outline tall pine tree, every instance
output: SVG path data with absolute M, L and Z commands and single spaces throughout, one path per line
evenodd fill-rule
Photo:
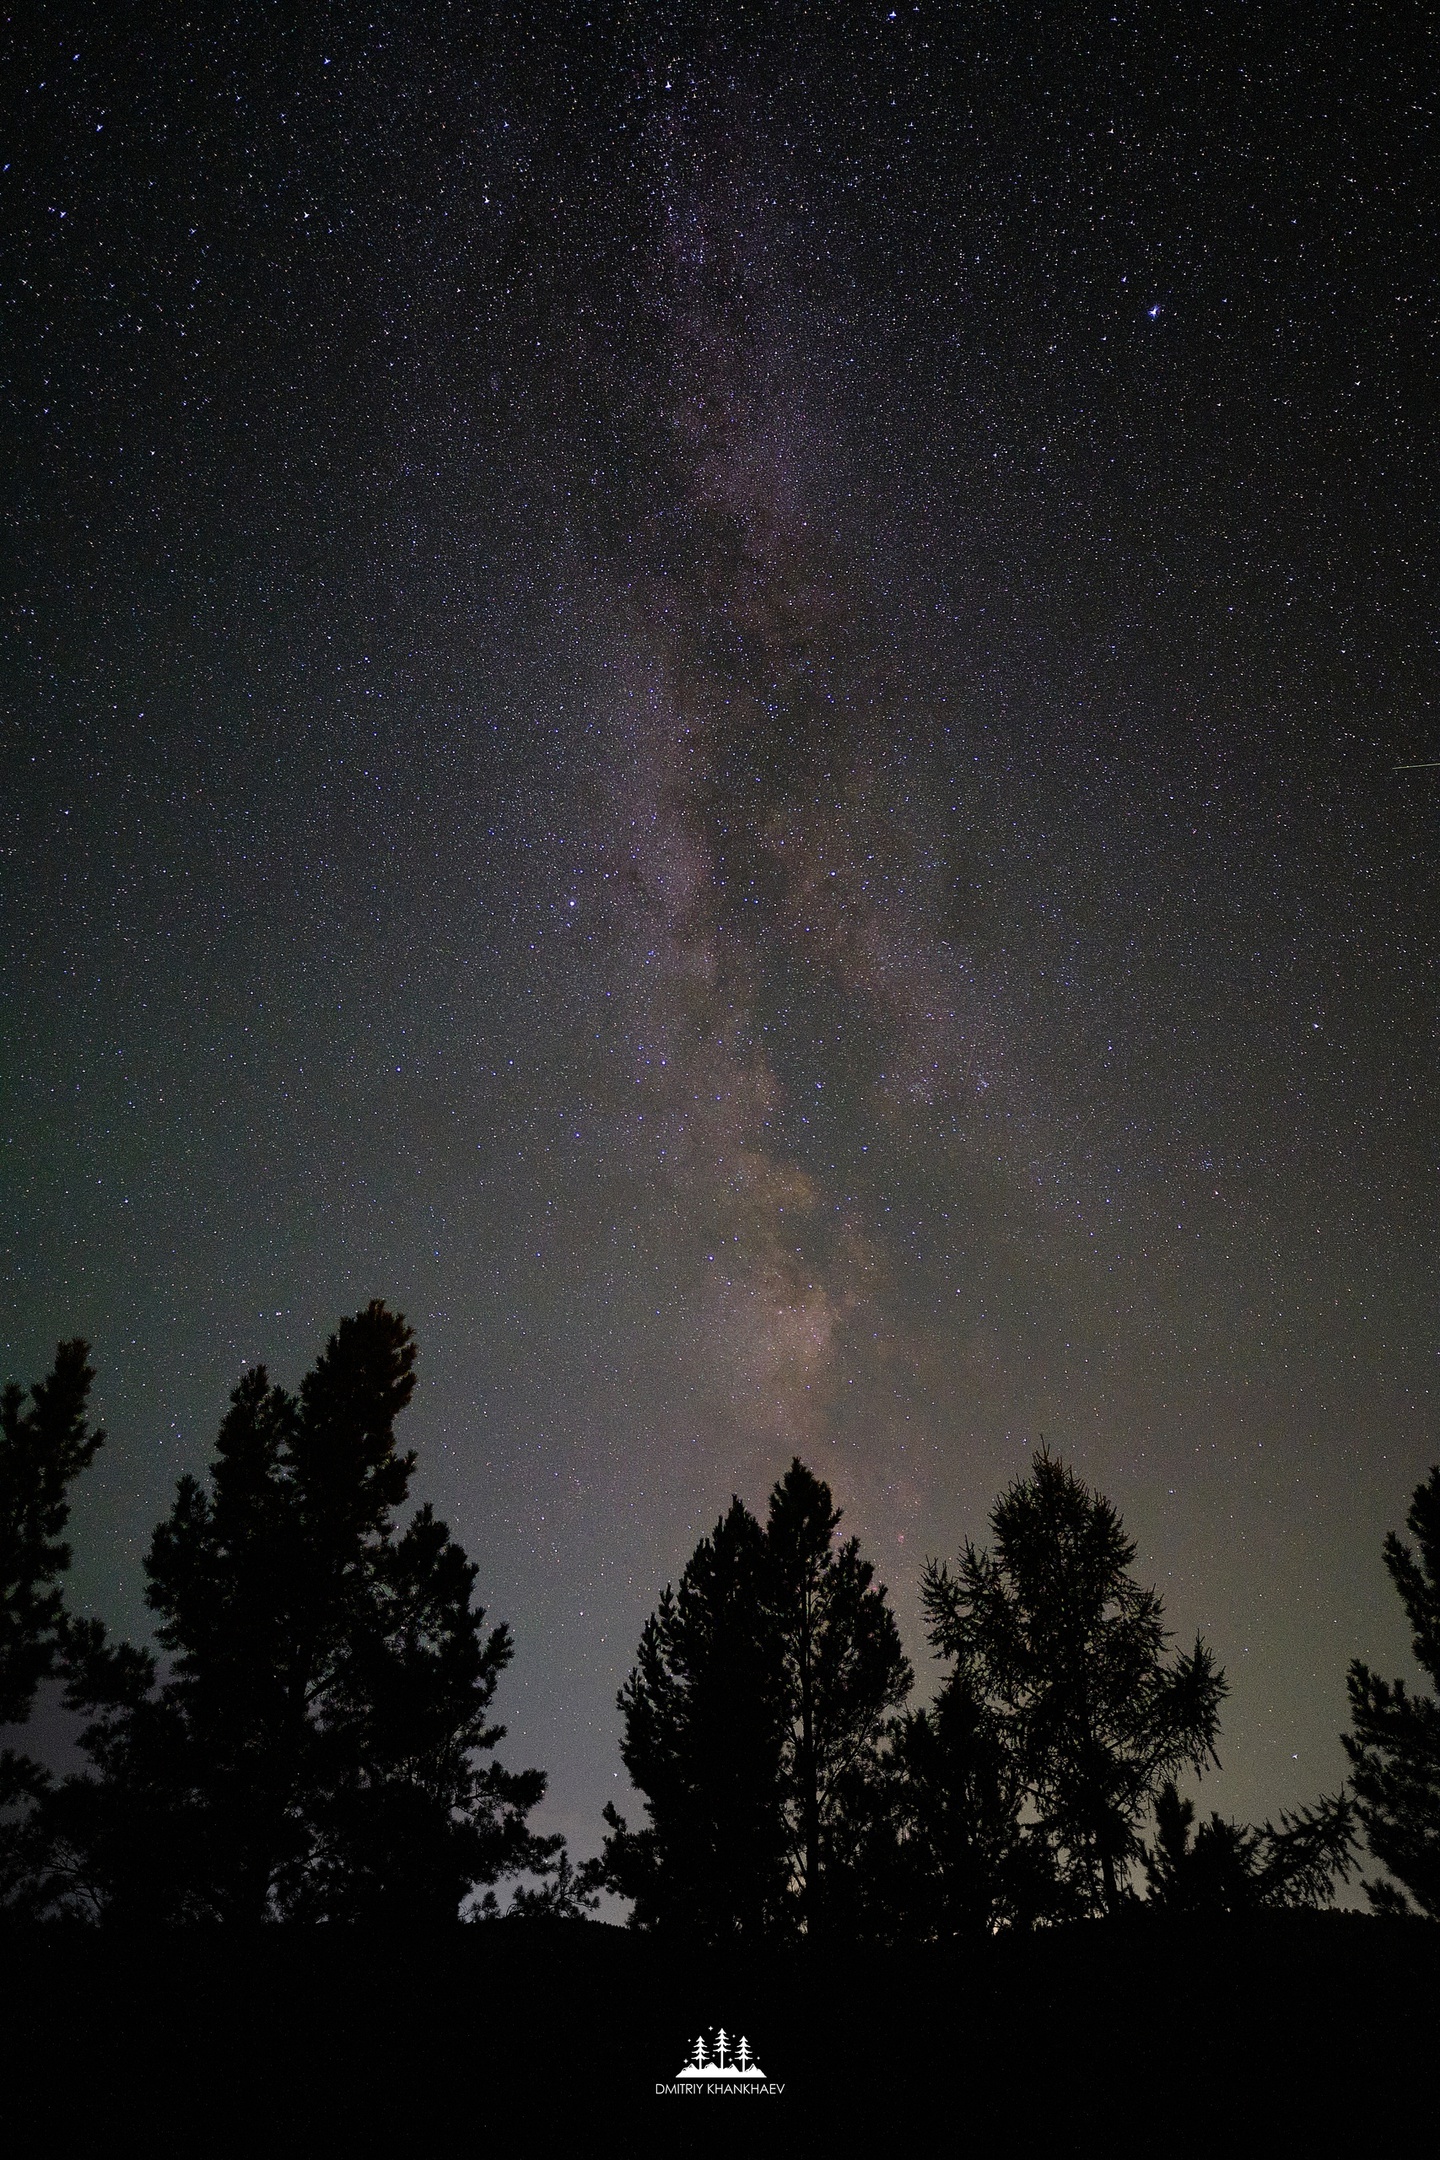
M 835 1538 L 841 1516 L 828 1487 L 797 1459 L 771 1493 L 766 1534 L 771 1606 L 780 1652 L 787 1718 L 782 1785 L 792 1884 L 806 1934 L 867 1932 L 873 1830 L 885 1810 L 886 1744 L 913 1681 L 885 1586 L 875 1583 L 873 1566 L 861 1557 L 857 1540 Z
M 1043 1841 L 1056 1912 L 1115 1912 L 1124 1898 L 1130 1866 L 1141 1856 L 1140 1826 L 1163 1783 L 1186 1764 L 1197 1770 L 1212 1758 L 1225 1682 L 1204 1644 L 1171 1659 L 1160 1600 L 1129 1573 L 1136 1552 L 1111 1504 L 1090 1492 L 1064 1464 L 1043 1451 L 992 1510 L 993 1552 L 967 1547 L 955 1576 L 932 1563 L 926 1570 L 924 1596 L 934 1645 L 964 1669 L 964 1685 L 991 1722 L 991 1732 L 1022 1778 L 1033 1828 L 1027 1837 Z
M 99 1775 L 68 1780 L 54 1800 L 53 1823 L 71 1880 L 100 1910 L 117 1917 L 259 1921 L 270 1917 L 452 1919 L 468 1893 L 516 1867 L 548 1867 L 556 1841 L 536 1840 L 525 1820 L 545 1789 L 541 1772 L 513 1775 L 487 1760 L 503 1731 L 489 1720 L 492 1700 L 512 1647 L 504 1626 L 486 1632 L 472 1593 L 476 1570 L 427 1506 L 398 1528 L 416 1459 L 396 1449 L 394 1426 L 414 1390 L 415 1339 L 403 1320 L 377 1302 L 342 1323 L 294 1398 L 257 1369 L 237 1386 L 221 1431 L 209 1489 L 184 1478 L 169 1518 L 156 1529 L 145 1569 L 166 1671 L 93 1635 L 72 1679 L 72 1700 L 93 1714 L 83 1742 Z
M 774 1489 L 764 1531 L 738 1500 L 688 1562 L 677 1592 L 667 1588 L 642 1636 L 637 1663 L 621 1692 L 622 1758 L 644 1800 L 648 1822 L 635 1831 L 610 1807 L 604 1860 L 610 1886 L 634 1900 L 634 1924 L 685 1929 L 713 1942 L 857 1928 L 866 1900 L 867 1833 L 884 1805 L 885 1743 L 911 1680 L 887 1597 L 854 1541 L 836 1542 L 839 1517 L 828 1488 L 797 1461 Z
M 1342 1739 L 1352 1766 L 1351 1782 L 1370 1849 L 1394 1880 L 1365 1885 L 1372 1902 L 1381 1910 L 1406 1910 L 1411 1900 L 1428 1917 L 1440 1919 L 1440 1703 L 1435 1695 L 1413 1694 L 1402 1678 L 1388 1683 L 1356 1659 L 1347 1674 L 1352 1728 Z M 1440 1691 L 1440 1465 L 1415 1489 L 1406 1521 L 1419 1553 L 1390 1532 L 1384 1546 L 1385 1564 L 1405 1606 L 1416 1661 Z
M 643 1632 L 636 1664 L 618 1698 L 624 1722 L 622 1760 L 645 1801 L 648 1825 L 633 1831 L 611 1805 L 604 1858 L 610 1886 L 633 1901 L 635 1925 L 682 1930 L 709 1942 L 760 1940 L 784 1929 L 786 1913 L 787 1856 L 779 1800 L 785 1725 L 778 1645 L 770 1607 L 764 1534 L 737 1497 L 710 1537 L 700 1541 L 674 1591 L 668 1586 Z
M 74 1623 L 65 1609 L 62 1582 L 72 1558 L 63 1536 L 69 1517 L 69 1488 L 103 1443 L 103 1433 L 87 1423 L 88 1397 L 94 1378 L 83 1339 L 59 1343 L 51 1373 L 26 1392 L 11 1382 L 0 1396 L 0 1726 L 22 1726 L 31 1716 L 40 1686 L 63 1668 L 75 1637 Z M 0 1750 L 0 1910 L 35 1911 L 47 1879 L 33 1809 L 52 1784 L 48 1771 L 31 1756 L 8 1747 Z

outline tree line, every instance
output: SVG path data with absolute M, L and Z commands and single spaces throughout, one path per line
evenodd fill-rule
M 0 1911 L 12 1919 L 82 1918 L 116 1924 L 342 1919 L 436 1921 L 498 1914 L 501 1883 L 515 1915 L 580 1915 L 607 1889 L 629 1901 L 631 1924 L 711 1942 L 952 1940 L 1126 1911 L 1229 1912 L 1326 1903 L 1357 1866 L 1362 1837 L 1386 1873 L 1364 1884 L 1374 1908 L 1440 1917 L 1440 1704 L 1357 1663 L 1349 1669 L 1348 1788 L 1258 1826 L 1198 1814 L 1179 1783 L 1215 1762 L 1226 1680 L 1204 1642 L 1174 1650 L 1158 1596 L 1134 1577 L 1135 1548 L 1114 1508 L 1044 1448 L 991 1509 L 989 1546 L 925 1568 L 921 1596 L 940 1686 L 921 1708 L 886 1589 L 841 1523 L 828 1486 L 797 1459 L 773 1488 L 763 1524 L 736 1498 L 658 1601 L 619 1697 L 622 1758 L 643 1806 L 635 1827 L 610 1805 L 600 1857 L 574 1867 L 561 1840 L 532 1830 L 545 1773 L 504 1769 L 492 1707 L 513 1643 L 474 1600 L 476 1568 L 427 1504 L 402 1521 L 416 1462 L 394 1433 L 415 1386 L 415 1336 L 378 1301 L 343 1321 L 294 1395 L 254 1368 L 232 1393 L 206 1485 L 186 1476 L 144 1562 L 156 1649 L 120 1642 L 64 1604 L 70 1488 L 103 1443 L 87 1416 L 93 1375 L 83 1341 L 61 1344 L 47 1378 L 0 1395 L 0 1725 L 23 1726 L 47 1682 L 79 1718 L 84 1770 L 59 1777 L 18 1748 L 0 1749 Z M 1415 1490 L 1407 1519 L 1414 1546 L 1387 1537 L 1384 1560 L 1406 1609 L 1418 1665 L 1440 1686 L 1440 1466 Z

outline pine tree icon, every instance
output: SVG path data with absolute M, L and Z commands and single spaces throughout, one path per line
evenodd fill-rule
M 684 2079 L 740 2079 L 763 2080 L 764 2075 L 745 2034 L 735 2043 L 723 2027 L 718 2027 L 709 2042 L 703 2032 L 694 2042 L 689 2055 L 677 2076 Z

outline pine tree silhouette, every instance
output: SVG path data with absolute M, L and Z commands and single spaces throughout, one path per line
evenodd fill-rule
M 94 1377 L 84 1340 L 59 1343 L 50 1374 L 26 1392 L 12 1382 L 0 1396 L 0 1726 L 24 1724 L 31 1717 L 39 1687 L 63 1668 L 76 1640 L 76 1626 L 65 1608 L 61 1580 L 71 1565 L 71 1551 L 63 1536 L 69 1518 L 69 1487 L 103 1444 L 104 1433 L 87 1425 L 88 1396 Z M 50 1844 L 37 1806 L 51 1787 L 51 1773 L 31 1757 L 8 1747 L 0 1750 L 0 1911 L 39 1913 L 49 1901 L 52 1885 Z
M 828 1487 L 796 1459 L 771 1494 L 766 1533 L 770 1591 L 781 1650 L 789 1721 L 784 1760 L 785 1816 L 798 1909 L 808 1935 L 845 1930 L 864 1894 L 864 1833 L 885 1780 L 884 1747 L 913 1678 L 887 1597 L 854 1538 L 839 1543 L 835 1536 L 841 1517 Z
M 1281 1816 L 1279 1827 L 1267 1820 L 1262 1826 L 1243 1826 L 1213 1813 L 1190 1837 L 1196 1811 L 1193 1802 L 1181 1799 L 1172 1780 L 1163 1785 L 1155 1803 L 1156 1839 L 1142 1855 L 1151 1905 L 1181 1912 L 1238 1912 L 1325 1905 L 1332 1901 L 1336 1881 L 1347 1880 L 1352 1868 L 1355 1838 L 1353 1805 L 1346 1796 L 1322 1797 L 1317 1806 Z
M 1414 1491 L 1406 1521 L 1419 1553 L 1391 1533 L 1385 1538 L 1384 1562 L 1406 1609 L 1415 1660 L 1437 1689 L 1434 1695 L 1410 1693 L 1403 1678 L 1387 1683 L 1357 1659 L 1351 1664 L 1347 1682 L 1353 1730 L 1341 1737 L 1352 1767 L 1351 1782 L 1370 1849 L 1395 1880 L 1365 1884 L 1370 1901 L 1380 1910 L 1403 1911 L 1412 1903 L 1432 1919 L 1440 1919 L 1440 1465 Z
M 764 1531 L 737 1498 L 710 1538 L 696 1548 L 675 1591 L 667 1587 L 641 1638 L 637 1662 L 618 1698 L 624 1721 L 621 1757 L 644 1798 L 649 1825 L 633 1831 L 613 1807 L 606 1807 L 605 1879 L 634 1902 L 633 1924 L 684 1930 L 707 1940 L 752 1940 L 820 1929 L 857 1904 L 863 1830 L 884 1777 L 882 1757 L 891 1722 L 912 1681 L 887 1595 L 852 1539 L 840 1544 L 831 1491 L 797 1460 L 773 1491 Z
M 1204 1644 L 1168 1659 L 1161 1601 L 1130 1575 L 1135 1550 L 1113 1506 L 1087 1489 L 1067 1466 L 1043 1450 L 992 1510 L 993 1553 L 967 1546 L 956 1576 L 932 1563 L 926 1570 L 923 1594 L 934 1647 L 950 1658 L 1022 1784 L 1031 1823 L 1024 1836 L 1024 1854 L 1049 1881 L 1048 1897 L 1056 1916 L 1118 1910 L 1131 1864 L 1141 1857 L 1140 1825 L 1161 1786 L 1186 1764 L 1198 1771 L 1212 1759 L 1225 1680 Z
M 933 1705 L 907 1716 L 897 1734 L 890 1763 L 893 1780 L 888 1838 L 876 1841 L 877 1892 L 894 1935 L 924 1940 L 981 1939 L 999 1927 L 1032 1925 L 1050 1911 L 1056 1899 L 1049 1847 L 1026 1815 L 1030 1796 L 1025 1766 L 1001 1706 L 990 1697 L 976 1660 L 956 1650 Z
M 63 1537 L 69 1514 L 69 1486 L 103 1443 L 103 1433 L 86 1425 L 87 1398 L 94 1378 L 85 1341 L 78 1339 L 58 1345 L 51 1373 L 26 1393 L 13 1382 L 0 1394 L 0 1725 L 23 1723 L 30 1716 L 38 1686 L 55 1671 L 65 1643 L 65 1613 L 59 1580 L 70 1568 L 71 1552 Z
M 414 1389 L 415 1341 L 403 1319 L 377 1302 L 343 1322 L 294 1397 L 254 1370 L 235 1389 L 220 1435 L 209 1490 L 187 1477 L 149 1549 L 147 1597 L 170 1674 L 158 1685 L 153 1661 L 91 1639 L 72 1679 L 71 1700 L 94 1713 L 83 1743 L 99 1776 L 69 1779 L 52 1800 L 52 1818 L 91 1901 L 117 1918 L 454 1918 L 465 1895 L 515 1868 L 549 1869 L 560 1840 L 537 1841 L 525 1824 L 546 1780 L 487 1761 L 504 1730 L 490 1722 L 491 1703 L 512 1648 L 504 1626 L 486 1632 L 472 1593 L 476 1570 L 428 1505 L 399 1527 L 416 1457 L 397 1451 L 394 1428 Z
M 644 1798 L 649 1825 L 633 1832 L 612 1806 L 606 1809 L 605 1869 L 611 1886 L 634 1901 L 634 1924 L 684 1931 L 710 1941 L 759 1939 L 783 1927 L 787 1863 L 780 1793 L 785 1726 L 779 1648 L 766 1597 L 764 1535 L 737 1498 L 690 1558 L 676 1591 L 667 1587 L 641 1638 L 637 1662 L 618 1698 L 624 1721 L 621 1757 Z

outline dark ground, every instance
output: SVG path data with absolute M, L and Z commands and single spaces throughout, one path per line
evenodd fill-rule
M 1297 1914 L 1198 1926 L 1089 1927 L 988 1944 L 979 1952 L 725 1958 L 676 1952 L 602 1925 L 526 1923 L 475 1927 L 442 1939 L 384 1940 L 333 1930 L 149 1941 L 54 1930 L 3 1943 L 3 2107 L 14 2152 L 113 2151 L 133 2138 L 153 2152 L 549 2152 L 870 2151 L 935 2137 L 949 2150 L 1273 2153 L 1384 2150 L 1432 2085 L 1440 2011 L 1440 1928 L 1350 1914 Z M 657 2097 L 656 2084 L 673 2080 L 697 2031 L 745 2031 L 779 2096 Z

